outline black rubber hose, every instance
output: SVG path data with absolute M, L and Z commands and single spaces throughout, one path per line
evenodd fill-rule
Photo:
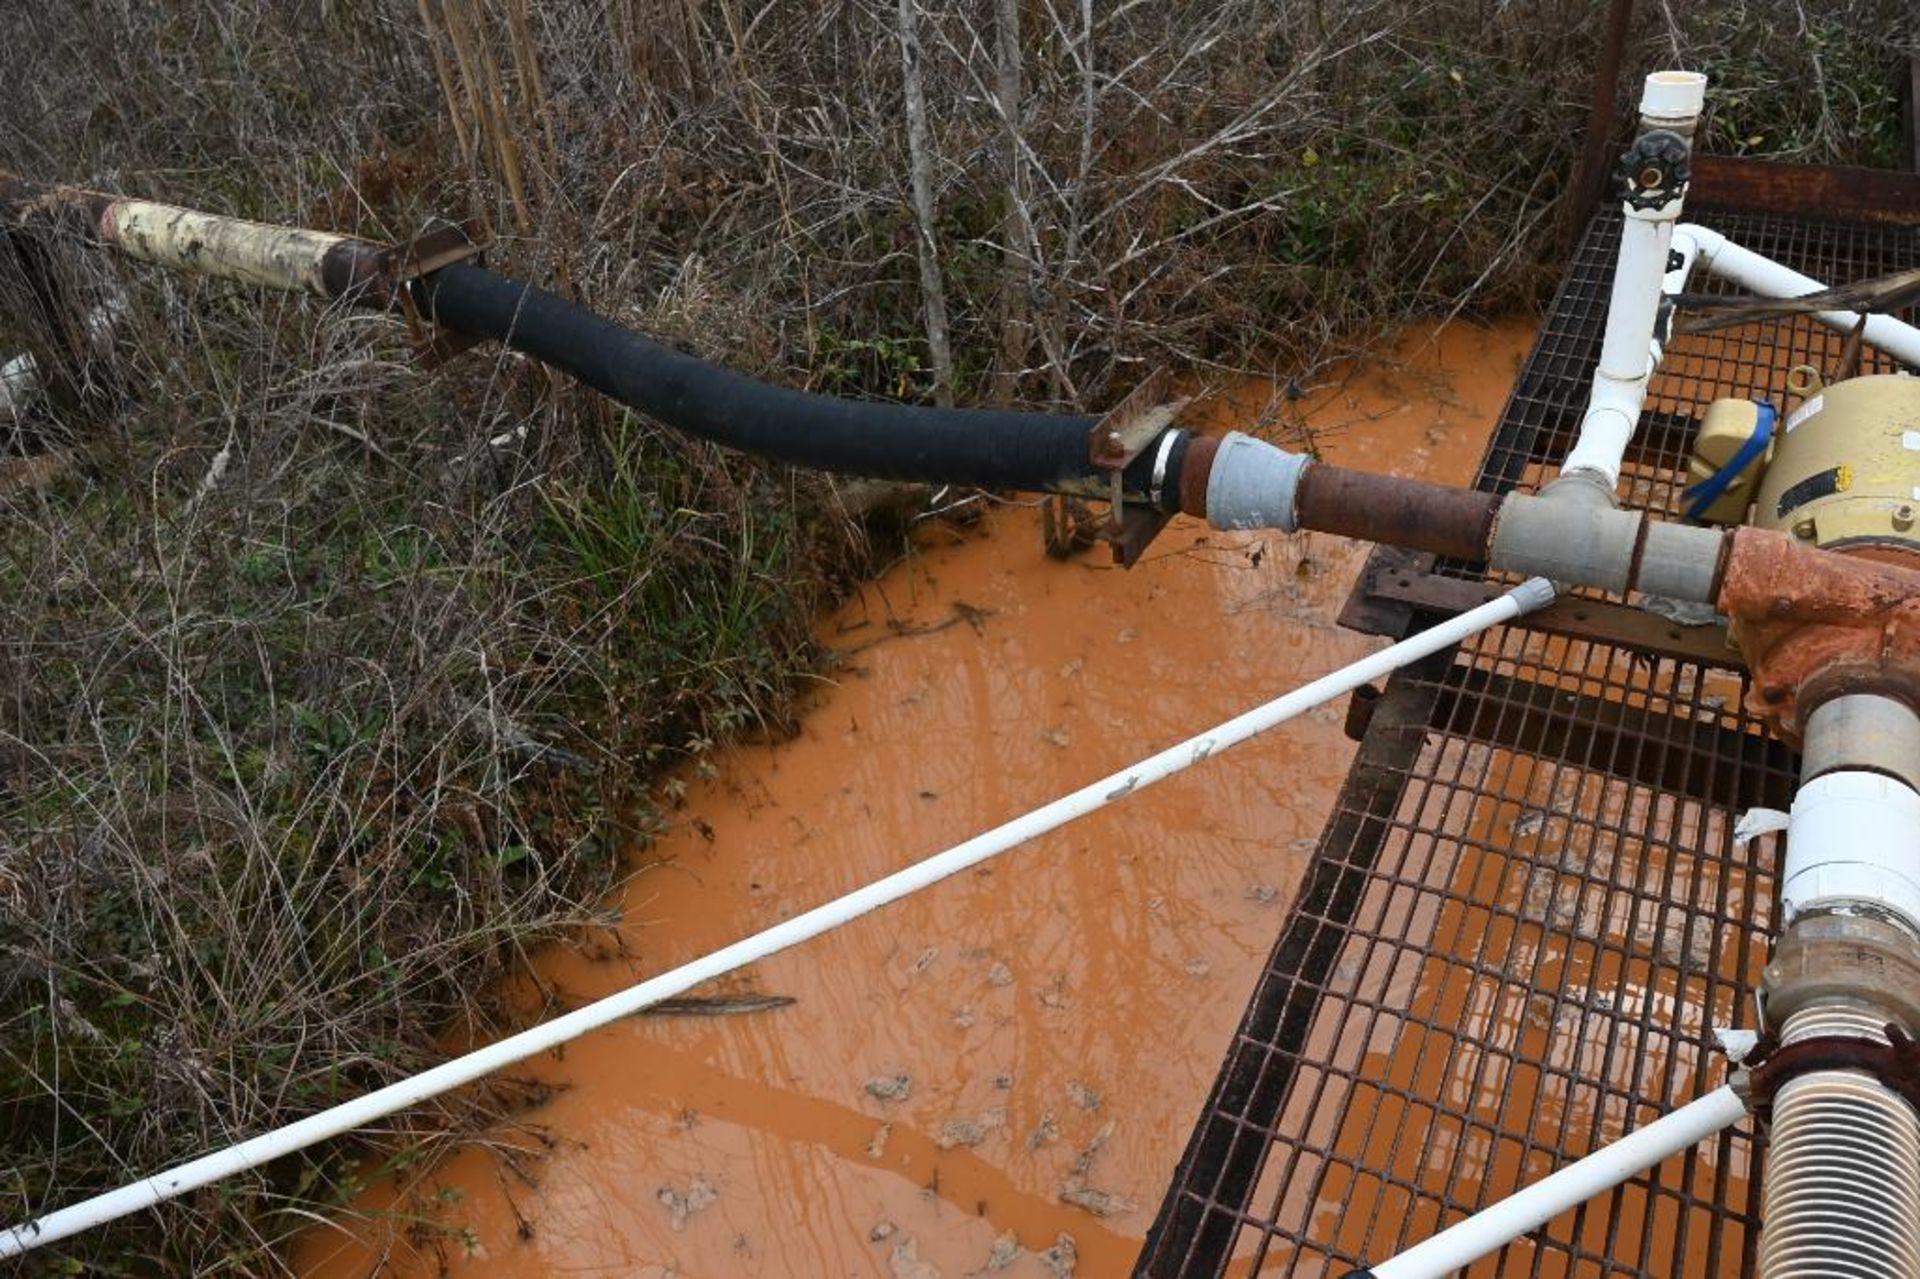
M 447 329 L 504 343 L 667 425 L 725 446 L 805 468 L 894 480 L 1049 492 L 1101 475 L 1089 460 L 1090 417 L 973 409 L 951 409 L 848 400 L 772 386 L 711 364 L 628 330 L 550 292 L 464 263 L 440 270 L 423 281 L 416 295 L 425 313 Z M 1179 432 L 1165 459 L 1159 488 L 1163 508 L 1177 510 L 1178 464 L 1185 454 L 1185 432 Z M 1124 482 L 1129 496 L 1146 497 L 1163 440 L 1157 440 L 1128 469 Z

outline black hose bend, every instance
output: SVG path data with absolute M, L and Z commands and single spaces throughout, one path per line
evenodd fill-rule
M 416 290 L 421 309 L 447 329 L 504 343 L 669 426 L 744 452 L 806 468 L 892 480 L 1051 492 L 1101 477 L 1089 458 L 1090 417 L 975 409 L 954 409 L 847 400 L 772 386 L 716 366 L 625 329 L 551 292 L 461 263 L 433 273 Z M 1175 440 L 1156 439 L 1129 467 L 1123 481 L 1129 497 L 1156 495 L 1163 510 L 1178 509 L 1179 463 L 1185 458 L 1186 434 L 1177 430 Z

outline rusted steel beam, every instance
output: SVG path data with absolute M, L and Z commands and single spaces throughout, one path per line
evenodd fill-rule
M 1389 544 L 1453 559 L 1477 561 L 1485 558 L 1501 497 L 1476 490 L 1370 473 L 1317 462 L 1302 475 L 1297 501 L 1297 517 L 1300 528 Z
M 1563 596 L 1550 606 L 1515 620 L 1514 625 L 1535 631 L 1612 646 L 1649 655 L 1726 668 L 1739 668 L 1740 656 L 1722 623 L 1688 627 L 1630 605 L 1576 596 Z M 1507 589 L 1491 582 L 1390 570 L 1366 575 L 1365 585 L 1372 596 L 1413 605 L 1422 611 L 1451 615 L 1477 607 Z
M 1378 855 L 1400 807 L 1439 707 L 1441 678 L 1454 659 L 1450 649 L 1394 674 L 1373 706 L 1367 730 L 1318 845 L 1308 873 L 1189 1142 L 1134 1273 L 1142 1277 L 1219 1271 L 1256 1191 L 1268 1143 L 1260 1134 L 1273 1131 L 1294 1081 L 1298 1056 L 1275 1052 L 1273 1045 L 1303 1043 L 1365 893 Z
M 1619 79 L 1634 6 L 1633 0 L 1611 0 L 1601 43 L 1600 57 L 1592 87 L 1588 120 L 1567 223 L 1565 247 L 1568 252 L 1605 195 L 1613 160 L 1612 147 Z
M 1715 207 L 1747 210 L 1763 209 L 1781 217 L 1854 220 L 1901 225 L 1920 225 L 1920 174 L 1852 167 L 1787 164 L 1742 158 L 1694 155 L 1688 208 L 1702 212 Z

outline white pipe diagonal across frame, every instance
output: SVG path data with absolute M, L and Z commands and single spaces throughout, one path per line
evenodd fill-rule
M 1213 755 L 1396 670 L 1552 602 L 1556 590 L 1546 579 L 1534 578 L 1480 606 L 1313 681 L 1293 691 L 960 844 L 724 948 L 481 1049 L 319 1113 L 0 1233 L 0 1257 L 12 1256 L 130 1214 L 375 1121 L 569 1041 L 693 987 L 784 950 L 938 882 L 1188 768 Z
M 1727 239 L 1724 235 L 1698 224 L 1679 224 L 1672 232 L 1671 248 L 1681 260 L 1668 274 L 1662 290 L 1670 296 L 1683 292 L 1693 269 L 1703 269 L 1760 297 L 1785 300 L 1825 291 L 1829 286 Z M 1868 314 L 1862 340 L 1909 366 L 1920 367 L 1920 330 L 1884 314 Z M 1815 320 L 1845 334 L 1861 322 L 1861 313 L 1845 310 L 1814 312 Z
M 1748 1113 L 1746 1103 L 1733 1087 L 1724 1085 L 1509 1196 L 1388 1260 L 1356 1273 L 1378 1279 L 1436 1279 L 1462 1269 L 1566 1212 L 1732 1125 Z
M 1600 478 L 1609 492 L 1617 487 L 1624 453 L 1636 430 L 1653 365 L 1652 352 L 1670 241 L 1684 198 L 1684 186 L 1659 208 L 1640 208 L 1625 201 L 1620 241 L 1599 362 L 1577 439 L 1561 466 L 1562 474 L 1586 473 Z M 1690 140 L 1704 102 L 1705 77 L 1695 73 L 1662 70 L 1647 76 L 1640 105 L 1641 131 L 1668 130 Z

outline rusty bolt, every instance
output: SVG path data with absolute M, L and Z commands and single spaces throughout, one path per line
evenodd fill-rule
M 1903 503 L 1895 508 L 1892 515 L 1892 522 L 1895 529 L 1901 531 L 1905 531 L 1913 525 L 1915 518 L 1914 508 L 1911 504 Z

